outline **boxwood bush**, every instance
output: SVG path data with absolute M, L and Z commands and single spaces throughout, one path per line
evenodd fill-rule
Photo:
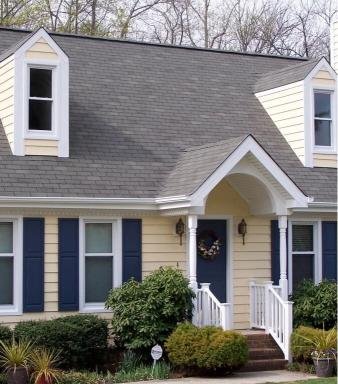
M 174 366 L 193 371 L 200 370 L 208 372 L 230 373 L 239 368 L 247 362 L 248 356 L 248 346 L 245 336 L 233 331 L 224 331 L 220 328 L 208 326 L 209 327 L 198 328 L 190 323 L 186 323 L 178 326 L 176 330 L 170 335 L 165 344 L 165 347 L 168 354 L 169 360 Z
M 12 337 L 12 330 L 8 327 L 1 325 L 0 326 L 0 341 L 7 343 L 7 342 L 11 341 Z
M 44 321 L 30 321 L 18 323 L 14 331 L 16 338 L 30 340 L 36 345 L 60 351 L 60 357 L 62 361 L 61 368 L 72 369 L 92 369 L 103 362 L 107 354 L 108 326 L 106 321 L 93 315 L 75 315 Z
M 293 357 L 296 361 L 301 362 L 312 362 L 311 353 L 314 347 L 310 340 L 311 340 L 316 336 L 322 332 L 322 330 L 304 326 L 300 326 L 300 327 L 294 330 L 291 336 L 291 349 Z M 336 349 L 336 343 L 331 347 Z
M 137 350 L 141 353 L 146 351 L 149 356 L 149 348 L 158 343 L 162 344 L 165 340 L 175 328 L 179 322 L 191 319 L 193 306 L 192 300 L 194 296 L 193 292 L 189 287 L 189 283 L 180 270 L 168 267 L 163 267 L 146 277 L 142 282 L 138 282 L 131 280 L 123 284 L 121 288 L 113 289 L 110 293 L 106 305 L 114 314 L 112 321 L 112 332 L 116 339 L 116 343 L 131 350 Z
M 336 324 L 337 292 L 337 284 L 332 281 L 324 281 L 316 285 L 311 280 L 304 280 L 298 287 L 291 299 L 294 303 L 293 307 L 294 327 L 307 326 L 318 328 L 322 328 L 329 329 L 334 327 Z

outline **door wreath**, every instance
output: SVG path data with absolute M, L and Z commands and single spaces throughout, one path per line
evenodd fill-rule
M 198 236 L 197 247 L 199 255 L 204 259 L 209 260 L 214 260 L 220 253 L 221 242 L 214 231 L 210 230 L 203 230 Z

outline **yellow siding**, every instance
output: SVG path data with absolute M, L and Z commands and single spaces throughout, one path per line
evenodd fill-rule
M 175 225 L 179 218 L 177 217 L 144 217 L 142 220 L 142 248 L 143 252 L 142 259 L 142 271 L 143 277 L 162 266 L 167 265 L 180 268 L 185 274 L 187 261 L 186 258 L 186 247 L 185 236 L 183 236 L 182 246 L 180 243 L 179 238 L 175 233 Z
M 335 80 L 333 79 L 328 71 L 321 70 L 317 72 L 317 73 L 312 80 L 312 84 L 314 88 L 318 87 L 322 88 L 321 89 L 326 87 L 330 88 L 335 86 Z
M 12 56 L 0 63 L 0 120 L 5 132 L 9 143 L 12 150 L 13 150 L 14 138 L 14 77 L 15 73 L 14 64 L 14 57 Z
M 314 156 L 314 166 L 317 167 L 324 167 L 337 168 L 337 154 L 321 154 L 315 153 Z
M 278 90 L 278 89 L 256 94 L 257 97 L 277 127 L 283 135 L 301 161 L 304 162 L 305 151 L 304 134 L 304 97 L 303 82 L 298 82 Z
M 26 139 L 25 142 L 25 155 L 39 155 L 54 156 L 58 156 L 58 144 L 59 142 L 55 140 L 50 140 Z
M 25 57 L 28 59 L 35 59 L 52 60 L 56 60 L 58 57 L 56 53 L 54 51 L 45 40 L 41 38 L 41 39 L 37 42 L 26 52 Z

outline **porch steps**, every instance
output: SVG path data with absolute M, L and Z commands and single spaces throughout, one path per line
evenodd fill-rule
M 243 372 L 259 371 L 270 370 L 278 370 L 285 369 L 288 361 L 284 359 L 283 353 L 270 335 L 265 334 L 263 331 L 251 331 L 251 330 L 247 332 L 241 332 L 246 336 L 249 348 L 249 360 L 245 366 L 240 370 Z

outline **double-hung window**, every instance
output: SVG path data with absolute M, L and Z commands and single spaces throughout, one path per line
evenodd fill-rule
M 21 268 L 22 258 L 20 257 L 19 246 L 20 242 L 17 235 L 18 224 L 16 220 L 5 220 L 1 219 L 0 222 L 0 314 L 17 314 L 20 310 L 20 305 L 19 300 L 21 297 Z
M 314 94 L 314 143 L 315 147 L 323 147 L 323 149 L 330 149 L 333 145 L 333 130 L 332 97 L 333 93 L 328 91 L 315 91 Z
M 121 285 L 122 275 L 119 227 L 119 221 L 102 221 L 84 221 L 82 226 L 83 246 L 82 258 L 80 266 L 80 272 L 82 275 L 80 279 L 81 310 L 104 310 L 104 305 L 108 294 L 111 288 Z
M 53 69 L 34 68 L 30 67 L 29 70 L 29 89 L 28 124 L 28 131 L 39 131 L 37 132 L 45 131 L 50 132 L 53 128 Z
M 291 251 L 292 277 L 292 289 L 294 291 L 302 280 L 307 279 L 315 280 L 316 245 L 316 239 L 315 224 L 311 223 L 292 223 L 291 234 L 292 232 Z

